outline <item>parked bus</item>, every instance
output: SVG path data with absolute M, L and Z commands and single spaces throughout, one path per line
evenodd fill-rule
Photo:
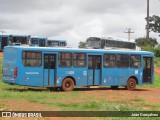
M 127 49 L 136 50 L 136 43 L 134 42 L 125 41 L 116 39 L 106 38 L 90 37 L 86 40 L 86 45 L 88 48 L 99 49 L 118 49 L 116 48 L 121 49 Z
M 62 90 L 67 91 L 73 90 L 74 86 L 111 86 L 114 90 L 120 86 L 124 86 L 129 90 L 133 90 L 136 88 L 136 84 L 140 85 L 145 84 L 154 84 L 154 72 L 153 61 L 154 55 L 152 52 L 138 51 L 124 51 L 120 50 L 86 49 L 55 48 L 45 47 L 39 47 L 41 48 L 33 47 L 10 46 L 4 47 L 4 54 L 2 67 L 2 76 L 3 82 L 8 83 L 22 85 L 26 86 L 49 87 L 49 88 L 58 87 L 62 88 Z
M 4 34 L 0 35 L 0 51 L 2 51 L 4 47 L 8 45 L 8 41 L 9 35 L 2 35 Z
M 47 46 L 50 47 L 66 47 L 67 45 L 67 44 L 66 40 L 47 40 Z
M 28 35 L 0 35 L 0 51 L 3 51 L 3 48 L 6 46 L 28 46 Z
M 45 37 L 32 36 L 31 39 L 31 46 L 45 47 L 47 42 L 47 38 Z
M 29 46 L 28 41 L 29 43 L 28 39 L 28 35 L 9 35 L 8 45 L 13 46 Z

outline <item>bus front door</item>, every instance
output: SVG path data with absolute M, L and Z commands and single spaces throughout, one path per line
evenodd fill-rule
M 152 67 L 153 69 L 152 62 L 152 58 L 150 57 L 143 57 L 143 83 L 151 83 L 152 79 Z
M 55 80 L 54 82 L 55 78 L 55 73 L 56 59 L 56 55 L 54 54 L 44 54 L 44 86 L 54 86 Z
M 88 86 L 93 85 L 101 85 L 101 58 L 103 58 L 99 55 L 89 55 L 88 58 L 88 77 L 87 84 Z

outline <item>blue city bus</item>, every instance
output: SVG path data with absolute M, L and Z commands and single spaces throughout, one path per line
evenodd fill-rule
M 65 48 L 37 47 L 32 47 L 12 46 L 8 46 L 4 48 L 4 53 L 2 69 L 2 76 L 3 82 L 12 84 L 16 84 L 24 86 L 32 86 L 52 88 L 61 88 L 65 91 L 69 91 L 73 90 L 74 86 L 111 86 L 112 89 L 116 89 L 120 86 L 124 86 L 129 90 L 135 90 L 137 83 L 138 85 L 147 84 L 154 84 L 154 68 L 153 63 L 154 53 L 150 52 L 142 51 L 131 51 L 115 50 L 93 49 L 75 49 Z
M 44 47 L 45 47 L 47 42 L 47 38 L 45 37 L 31 36 L 31 46 Z
M 4 34 L 0 35 L 0 51 L 3 51 L 4 47 L 7 46 L 28 46 L 28 35 L 2 35 Z
M 3 48 L 8 45 L 8 41 L 9 35 L 5 35 L 3 34 L 1 35 L 0 36 L 0 51 L 3 51 Z
M 67 45 L 67 44 L 66 40 L 47 40 L 47 47 L 66 47 Z
M 28 39 L 28 35 L 9 35 L 8 45 L 11 46 L 29 46 L 29 44 L 28 41 L 29 43 Z

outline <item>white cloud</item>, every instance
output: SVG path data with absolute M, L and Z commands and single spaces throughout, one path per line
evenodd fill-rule
M 133 29 L 135 33 L 130 35 L 132 40 L 136 38 L 145 36 L 146 33 L 145 28 L 146 22 L 145 20 L 147 7 L 146 0 L 114 0 L 110 1 L 106 0 L 84 0 L 86 1 L 78 0 L 19 0 L 0 0 L 0 17 L 1 15 L 0 24 L 0 30 L 5 30 L 7 33 L 26 34 L 46 36 L 52 39 L 64 39 L 68 40 L 69 45 L 78 46 L 79 41 L 84 41 L 87 37 L 94 36 L 104 37 L 111 36 L 115 36 L 125 38 L 127 38 L 127 34 L 124 33 L 124 30 L 129 27 Z M 158 0 L 150 0 L 150 15 L 160 15 L 160 7 L 159 9 L 160 1 Z M 150 33 L 151 37 L 157 36 L 157 34 Z

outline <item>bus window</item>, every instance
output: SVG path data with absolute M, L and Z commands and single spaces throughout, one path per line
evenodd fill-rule
M 74 53 L 73 56 L 73 66 L 76 67 L 85 67 L 86 65 L 86 55 L 83 53 Z
M 22 56 L 23 61 L 23 65 L 27 67 L 40 67 L 42 64 L 42 56 L 41 52 L 37 52 L 27 51 L 23 51 Z
M 54 55 L 50 55 L 46 54 L 44 57 L 44 69 L 55 69 L 55 56 Z
M 59 53 L 58 58 L 58 65 L 61 67 L 71 67 L 72 63 L 72 54 L 70 53 Z
M 104 67 L 109 68 L 117 67 L 116 66 L 116 55 L 112 54 L 104 54 Z
M 140 68 L 141 66 L 141 56 L 139 55 L 131 55 L 130 58 L 130 67 L 133 68 Z
M 101 57 L 100 56 L 96 56 L 94 57 L 95 61 L 95 67 L 96 69 L 100 69 L 101 67 Z
M 31 44 L 38 44 L 38 39 L 36 38 L 32 38 L 31 40 Z
M 128 68 L 129 66 L 129 55 L 122 54 L 118 54 L 117 57 L 117 67 L 120 68 Z
M 94 56 L 90 55 L 92 56 L 88 56 L 88 69 L 100 69 L 101 67 L 101 56 L 95 56 L 97 55 Z
M 39 46 L 41 47 L 45 47 L 45 39 L 40 39 L 39 42 Z
M 88 59 L 88 69 L 93 69 L 93 63 L 92 56 L 89 56 Z

